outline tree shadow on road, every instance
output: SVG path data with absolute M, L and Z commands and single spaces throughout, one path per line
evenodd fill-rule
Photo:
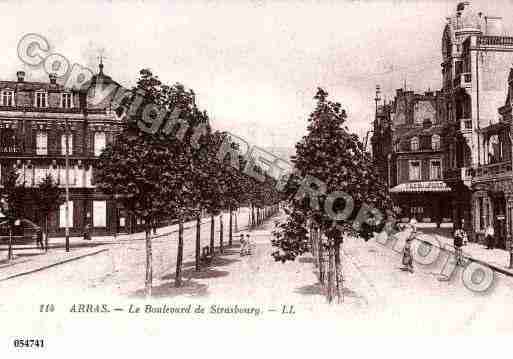
M 298 257 L 298 262 L 301 263 L 310 264 L 308 263 L 313 263 L 315 262 L 313 257 L 300 257 L 299 259 Z
M 316 284 L 307 285 L 300 287 L 295 290 L 295 292 L 304 295 L 323 295 L 323 289 L 321 284 L 319 283 L 314 283 Z
M 222 256 L 229 255 L 234 255 L 231 253 L 227 253 L 225 250 L 225 253 L 221 255 L 217 253 L 209 264 L 204 264 L 202 263 L 201 267 L 204 268 L 220 266 L 226 266 L 236 262 L 241 261 L 236 259 L 231 259 L 222 257 Z M 183 263 L 183 269 L 187 269 L 191 267 L 195 267 L 195 261 L 189 261 Z M 237 256 L 240 252 L 236 252 Z
M 152 298 L 170 298 L 178 296 L 199 297 L 203 297 L 208 296 L 208 286 L 191 280 L 184 280 L 181 287 L 174 287 L 174 281 L 165 283 L 159 286 L 154 286 L 152 289 Z M 145 296 L 144 289 L 140 289 L 128 297 L 142 299 L 146 298 Z
M 200 270 L 201 271 L 196 271 L 195 268 L 190 268 L 182 271 L 182 277 L 184 280 L 197 279 L 202 279 L 217 278 L 226 276 L 230 273 L 226 271 L 221 271 L 207 267 Z M 176 274 L 177 273 L 170 273 L 165 275 L 160 279 L 165 280 L 174 279 Z

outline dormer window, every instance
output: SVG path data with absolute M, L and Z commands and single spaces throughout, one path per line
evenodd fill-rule
M 61 96 L 61 107 L 69 109 L 69 108 L 73 108 L 73 94 L 71 93 L 62 93 Z
M 38 91 L 35 93 L 35 97 L 34 99 L 35 101 L 34 106 L 40 108 L 44 108 L 48 107 L 48 96 L 47 92 L 42 91 Z
M 1 102 L 3 106 L 14 106 L 14 92 L 11 90 L 4 90 L 2 91 Z

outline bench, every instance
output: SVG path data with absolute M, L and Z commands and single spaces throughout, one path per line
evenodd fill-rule
M 204 246 L 202 249 L 201 261 L 206 264 L 210 264 L 213 258 L 213 256 L 210 249 L 210 246 Z

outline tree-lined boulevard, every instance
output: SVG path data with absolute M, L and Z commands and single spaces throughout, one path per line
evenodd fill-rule
M 0 292 L 10 299 L 33 296 L 45 301 L 62 303 L 96 301 L 109 295 L 123 303 L 135 299 L 147 299 L 180 301 L 192 299 L 250 306 L 252 315 L 303 315 L 311 318 L 335 313 L 348 320 L 374 317 L 429 331 L 449 329 L 473 331 L 475 311 L 482 311 L 484 323 L 495 322 L 505 330 L 510 329 L 509 310 L 501 311 L 496 307 L 482 309 L 485 303 L 499 302 L 513 293 L 511 278 L 499 275 L 492 289 L 485 294 L 471 292 L 460 280 L 463 267 L 457 267 L 452 277 L 442 281 L 432 267 L 415 265 L 415 273 L 400 271 L 401 254 L 377 241 L 377 234 L 395 233 L 402 241 L 411 234 L 408 230 L 397 232 L 394 213 L 386 186 L 378 177 L 372 161 L 359 138 L 346 127 L 347 112 L 320 87 L 314 95 L 315 107 L 308 119 L 307 134 L 296 144 L 296 154 L 291 160 L 295 170 L 277 181 L 250 157 L 245 157 L 228 133 L 211 129 L 208 113 L 197 107 L 194 92 L 179 84 L 165 85 L 150 70 L 142 70 L 133 93 L 145 93 L 138 110 L 131 111 L 133 101 L 140 101 L 136 96 L 124 100 L 118 111 L 126 114 L 127 126 L 101 153 L 95 179 L 97 188 L 118 201 L 133 215 L 144 220 L 145 232 L 122 239 L 84 241 L 94 249 L 82 255 L 79 246 L 71 246 L 76 259 L 68 262 L 61 246 L 51 246 L 46 252 L 18 261 L 6 261 L 0 269 L 14 273 L 0 281 Z M 36 189 L 26 190 L 13 173 L 8 175 L 10 185 L 2 189 L 7 219 L 12 222 L 23 214 L 16 212 L 20 190 L 37 203 L 44 218 L 61 202 L 49 176 Z M 155 236 L 152 228 L 160 219 L 174 219 L 176 223 L 170 233 L 161 228 Z M 447 323 L 433 322 L 429 314 L 443 306 Z M 247 240 L 247 234 L 252 239 L 251 255 L 241 256 L 241 239 Z M 154 122 L 164 108 L 167 114 L 179 112 L 180 116 Z M 31 269 L 31 264 L 46 261 L 48 265 Z

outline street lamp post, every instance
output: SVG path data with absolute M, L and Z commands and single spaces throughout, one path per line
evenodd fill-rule
M 70 252 L 69 231 L 69 137 L 68 124 L 68 120 L 69 119 L 65 118 L 65 202 L 65 244 L 66 252 Z

